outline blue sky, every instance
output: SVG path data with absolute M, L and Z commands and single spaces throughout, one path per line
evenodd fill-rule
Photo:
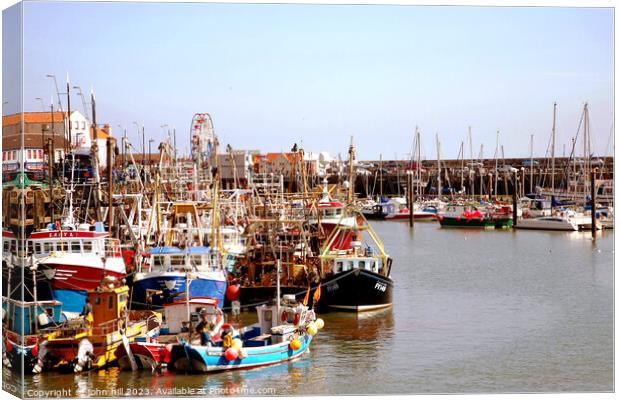
M 354 135 L 360 159 L 407 157 L 416 125 L 421 128 L 424 156 L 435 159 L 434 136 L 439 133 L 444 158 L 456 158 L 462 140 L 467 144 L 467 126 L 472 126 L 475 155 L 483 142 L 486 156 L 493 156 L 497 128 L 507 156 L 529 156 L 529 134 L 535 133 L 535 153 L 544 154 L 551 130 L 553 102 L 558 102 L 558 155 L 576 132 L 583 103 L 588 100 L 595 151 L 605 151 L 613 119 L 613 11 L 609 9 L 443 7 L 399 6 L 357 6 L 128 3 L 47 3 L 29 2 L 24 4 L 24 106 L 28 111 L 42 108 L 36 97 L 50 98 L 54 92 L 53 82 L 44 75 L 54 72 L 63 86 L 68 71 L 72 85 L 80 85 L 84 91 L 96 89 L 98 121 L 127 126 L 130 137 L 137 144 L 134 121 L 145 124 L 148 138 L 162 139 L 161 124 L 175 125 L 181 149 L 187 146 L 191 119 L 194 112 L 210 112 L 222 145 L 267 151 L 287 150 L 302 138 L 304 149 L 346 153 L 350 135 Z M 72 108 L 82 109 L 80 97 L 72 96 Z M 8 106 L 4 112 L 17 111 Z

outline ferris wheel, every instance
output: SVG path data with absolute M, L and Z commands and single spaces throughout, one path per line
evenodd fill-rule
M 210 166 L 212 158 L 216 153 L 216 149 L 218 141 L 214 131 L 212 119 L 208 113 L 196 113 L 193 117 L 191 127 L 191 152 L 193 161 L 201 167 Z

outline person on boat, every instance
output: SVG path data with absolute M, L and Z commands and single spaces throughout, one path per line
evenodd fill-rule
M 201 346 L 213 345 L 211 338 L 211 333 L 215 327 L 214 322 L 210 319 L 206 309 L 204 307 L 200 312 L 200 321 L 196 327 L 196 331 L 200 336 L 200 340 Z
M 87 326 L 91 326 L 93 319 L 92 313 L 93 309 L 89 299 L 87 297 L 82 311 L 79 316 L 83 316 L 85 321 L 86 321 Z

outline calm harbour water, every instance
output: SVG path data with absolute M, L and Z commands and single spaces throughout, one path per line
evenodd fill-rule
M 39 397 L 43 390 L 65 389 L 64 396 L 108 396 L 233 395 L 384 394 L 613 391 L 613 231 L 604 231 L 594 243 L 588 233 L 572 233 L 525 231 L 485 231 L 440 229 L 436 223 L 417 223 L 412 232 L 404 222 L 372 222 L 394 260 L 392 272 L 396 284 L 393 308 L 365 314 L 330 313 L 321 315 L 326 325 L 312 343 L 311 352 L 297 361 L 258 369 L 204 375 L 154 374 L 147 372 L 121 372 L 116 368 L 80 375 L 49 373 L 26 378 L 25 390 L 28 397 Z M 240 315 L 244 323 L 255 322 L 255 312 Z M 12 382 L 14 378 L 4 369 L 4 382 Z

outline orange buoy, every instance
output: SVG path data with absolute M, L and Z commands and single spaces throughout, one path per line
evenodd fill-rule
M 300 343 L 299 339 L 295 339 L 290 342 L 290 345 L 289 345 L 292 350 L 297 350 L 301 348 L 301 341 Z

